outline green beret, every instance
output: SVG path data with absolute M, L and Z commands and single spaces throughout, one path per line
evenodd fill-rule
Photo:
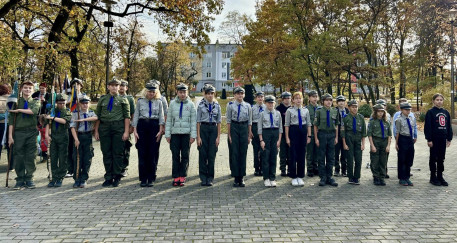
M 375 104 L 377 105 L 373 106 L 373 109 L 376 110 L 381 110 L 385 111 L 385 110 L 384 106 L 380 104 Z
M 119 85 L 124 86 L 128 86 L 128 82 L 124 80 L 120 80 L 121 84 Z
M 108 85 L 119 85 L 122 83 L 120 81 L 114 78 L 108 82 Z
M 355 99 L 348 101 L 348 106 L 358 106 L 358 104 L 357 100 L 353 100 Z
M 318 92 L 314 90 L 312 90 L 308 92 L 308 96 L 314 96 L 318 95 Z
M 332 95 L 331 95 L 327 93 L 322 96 L 322 100 L 324 101 L 328 99 L 333 100 L 333 99 Z
M 386 101 L 382 99 L 380 99 L 376 101 L 376 104 L 386 105 Z
M 342 95 L 340 95 L 336 97 L 337 102 L 340 101 L 346 101 L 346 98 Z
M 56 95 L 56 101 L 66 101 L 67 100 L 67 96 L 64 94 L 60 94 L 60 93 Z

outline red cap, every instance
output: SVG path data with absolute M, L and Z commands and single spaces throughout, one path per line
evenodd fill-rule
M 40 83 L 39 87 L 47 87 L 47 84 L 43 82 L 44 83 Z

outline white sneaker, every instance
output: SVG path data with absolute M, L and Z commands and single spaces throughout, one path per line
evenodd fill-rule
M 265 187 L 271 187 L 271 183 L 269 179 L 265 179 L 267 180 L 264 180 L 264 183 Z
M 292 179 L 292 183 L 291 181 L 292 186 L 298 186 L 298 180 L 296 179 Z
M 302 178 L 297 178 L 298 186 L 304 186 L 304 182 Z
M 68 178 L 73 177 L 73 174 L 71 173 L 67 173 L 65 176 L 65 178 Z
M 271 185 L 271 187 L 276 187 L 277 186 L 276 181 L 272 180 L 274 181 L 270 181 Z

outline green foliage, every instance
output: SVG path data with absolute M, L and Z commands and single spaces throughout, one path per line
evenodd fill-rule
M 451 109 L 451 105 L 449 93 L 451 89 L 450 88 L 450 84 L 449 82 L 445 82 L 443 86 L 443 84 L 439 84 L 434 88 L 427 89 L 422 95 L 421 99 L 422 98 L 424 106 L 420 109 L 425 112 L 431 108 L 433 107 L 433 103 L 432 99 L 434 94 L 439 93 L 443 95 L 444 95 L 445 99 L 444 100 L 444 108 L 448 110 L 449 112 Z
M 418 118 L 419 121 L 421 122 L 425 122 L 425 120 L 426 112 L 420 112 Z
M 365 118 L 369 118 L 371 115 L 373 111 L 372 107 L 368 104 L 364 104 L 360 106 L 358 112 L 364 116 Z
M 392 116 L 398 111 L 397 106 L 394 105 L 390 103 L 389 104 L 388 102 L 387 107 L 386 109 L 388 113 Z

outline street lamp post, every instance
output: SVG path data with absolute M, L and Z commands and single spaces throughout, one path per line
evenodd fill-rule
M 449 21 L 451 25 L 451 33 L 450 37 L 451 47 L 451 119 L 455 119 L 455 111 L 454 104 L 455 90 L 454 85 L 455 81 L 454 66 L 454 57 L 455 53 L 454 44 L 454 25 L 456 18 L 457 14 L 457 10 L 455 9 L 451 9 L 448 13 Z
M 116 1 L 110 0 L 102 0 L 102 2 L 104 2 L 107 8 L 108 12 L 108 21 L 106 21 L 103 23 L 106 28 L 107 26 L 107 35 L 106 54 L 106 80 L 105 87 L 106 89 L 109 81 L 110 64 L 109 60 L 110 48 L 110 28 L 113 27 L 113 23 L 111 20 L 111 16 L 109 12 L 111 11 L 111 7 L 112 5 L 117 3 Z

